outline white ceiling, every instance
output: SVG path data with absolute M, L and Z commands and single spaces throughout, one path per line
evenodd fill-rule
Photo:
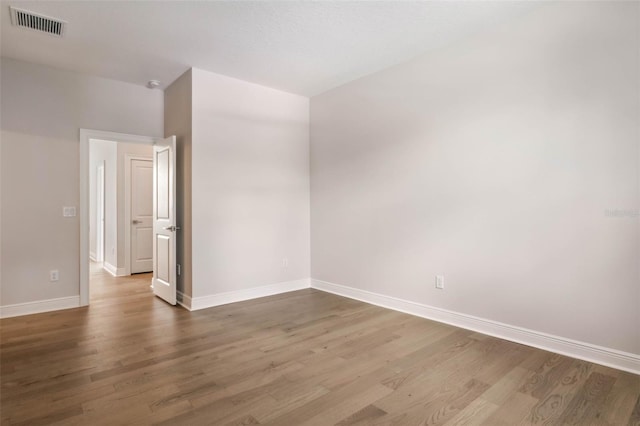
M 312 96 L 357 78 L 399 63 L 528 11 L 536 3 L 511 1 L 431 2 L 383 1 L 261 2 L 228 1 L 222 2 L 183 1 L 163 2 L 120 1 L 1 1 L 1 52 L 3 56 L 140 84 L 152 79 L 161 80 L 164 88 L 191 66 L 306 96 Z M 66 36 L 59 38 L 14 27 L 10 25 L 9 4 L 18 7 L 68 21 Z

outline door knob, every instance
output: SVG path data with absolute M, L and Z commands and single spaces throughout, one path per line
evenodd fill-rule
M 165 227 L 162 229 L 168 230 L 174 232 L 181 229 L 180 228 L 179 226 L 167 226 L 169 227 Z
M 143 222 L 140 220 L 132 220 L 133 225 L 134 224 L 139 224 Z

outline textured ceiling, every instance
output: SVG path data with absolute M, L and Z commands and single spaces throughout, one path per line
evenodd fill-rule
M 175 2 L 93 1 L 7 1 L 2 0 L 1 13 L 1 47 L 3 56 L 140 84 L 159 78 L 165 87 L 191 66 L 306 96 L 312 96 L 360 77 L 396 64 L 524 13 L 537 4 L 532 2 L 484 1 L 459 2 L 455 1 L 421 2 L 392 1 L 254 2 L 235 1 L 217 2 L 179 1 Z M 9 4 L 68 21 L 66 37 L 58 38 L 10 26 Z

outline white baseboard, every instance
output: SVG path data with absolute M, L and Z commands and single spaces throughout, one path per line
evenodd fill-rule
M 190 297 L 179 292 L 178 295 L 178 303 L 182 306 L 192 311 L 243 301 L 309 288 L 310 286 L 310 278 L 296 280 L 240 290 L 198 297 Z
M 105 270 L 115 277 L 119 277 L 126 276 L 125 268 L 118 268 L 111 264 L 105 261 L 104 263 L 103 261 L 103 269 Z
M 636 374 L 640 374 L 640 355 L 634 354 L 548 334 L 503 323 L 443 309 L 350 287 L 312 279 L 311 287 L 320 290 L 390 309 L 467 329 L 481 333 L 575 358 L 630 372 Z
M 80 306 L 80 300 L 79 296 L 70 296 L 72 297 L 67 297 L 44 300 L 10 305 L 0 306 L 0 318 L 6 318 L 39 313 L 65 309 L 76 308 Z

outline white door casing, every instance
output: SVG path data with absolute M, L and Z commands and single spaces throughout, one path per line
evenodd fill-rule
M 130 162 L 130 210 L 131 225 L 130 228 L 130 257 L 130 273 L 138 273 L 149 272 L 153 270 L 153 160 L 132 159 Z
M 104 262 L 104 245 L 105 223 L 105 165 L 103 161 L 96 171 L 96 220 L 95 224 L 96 228 L 96 241 L 95 260 L 98 262 Z
M 171 304 L 176 305 L 176 233 L 179 229 L 176 225 L 175 158 L 176 146 L 175 135 L 154 144 L 153 172 L 153 279 L 152 283 L 154 294 Z

